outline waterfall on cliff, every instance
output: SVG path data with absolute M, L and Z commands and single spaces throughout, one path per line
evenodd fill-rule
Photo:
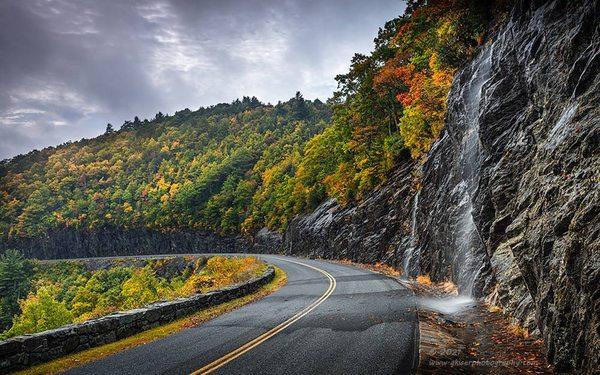
M 455 218 L 453 265 L 454 278 L 462 294 L 471 295 L 476 278 L 483 266 L 482 262 L 478 260 L 476 255 L 483 247 L 473 219 L 473 199 L 477 192 L 479 181 L 479 173 L 481 158 L 481 148 L 479 135 L 480 106 L 484 84 L 489 80 L 492 58 L 492 47 L 488 46 L 480 55 L 474 66 L 477 67 L 468 83 L 460 94 L 464 103 L 464 112 L 463 121 L 464 130 L 458 151 L 458 173 L 459 181 L 452 192 L 458 204 L 458 214 Z
M 411 214 L 411 228 L 410 241 L 408 247 L 407 247 L 403 256 L 403 275 L 407 278 L 416 274 L 418 274 L 418 270 L 412 263 L 416 253 L 418 255 L 418 239 L 416 230 L 417 228 L 417 210 L 419 202 L 419 196 L 420 190 L 418 190 L 414 196 Z

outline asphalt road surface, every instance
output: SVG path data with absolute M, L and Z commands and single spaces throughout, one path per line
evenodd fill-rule
M 287 284 L 267 297 L 220 316 L 196 327 L 184 330 L 159 340 L 121 352 L 72 370 L 69 374 L 229 374 L 408 374 L 416 367 L 418 326 L 412 293 L 395 280 L 363 269 L 322 261 L 273 255 L 259 255 L 262 259 L 283 269 L 289 278 Z

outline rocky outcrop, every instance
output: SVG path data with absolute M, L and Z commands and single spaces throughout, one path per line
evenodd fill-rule
M 434 280 L 453 280 L 462 293 L 486 298 L 504 308 L 514 319 L 543 336 L 549 357 L 558 370 L 580 369 L 590 374 L 600 366 L 600 261 L 600 2 L 596 0 L 560 1 L 518 1 L 509 18 L 456 77 L 449 97 L 446 127 L 421 168 L 404 165 L 362 203 L 342 208 L 333 201 L 326 201 L 312 213 L 295 218 L 286 231 L 283 246 L 286 253 L 350 259 L 361 262 L 383 262 L 403 268 L 407 274 L 429 273 Z M 420 176 L 421 191 L 414 192 L 412 174 Z
M 0 241 L 0 250 L 11 248 L 20 250 L 28 257 L 43 259 L 52 259 L 127 255 L 174 254 L 197 253 L 231 253 L 248 252 L 251 244 L 248 240 L 241 236 L 223 236 L 205 231 L 176 231 L 164 232 L 143 228 L 132 228 L 128 229 L 113 227 L 105 227 L 89 230 L 83 230 L 75 228 L 58 228 L 41 237 L 14 237 L 8 240 Z
M 514 11 L 510 20 L 489 45 L 483 48 L 478 57 L 457 76 L 450 95 L 446 132 L 430 155 L 423 169 L 422 212 L 431 212 L 418 226 L 423 248 L 422 266 L 438 279 L 450 277 L 461 285 L 455 271 L 462 267 L 456 261 L 457 241 L 470 241 L 475 295 L 491 295 L 515 317 L 529 326 L 535 321 L 545 340 L 550 358 L 559 369 L 582 368 L 598 368 L 598 358 L 592 354 L 599 352 L 600 266 L 597 260 L 600 253 L 599 191 L 600 83 L 600 10 L 598 1 L 521 2 Z M 476 132 L 478 140 L 470 165 L 474 167 L 470 192 L 462 196 L 469 201 L 473 236 L 460 237 L 465 224 L 452 218 L 462 212 L 457 186 L 464 180 L 464 171 L 460 167 L 465 153 L 461 147 L 470 130 Z
M 0 342 L 0 374 L 48 361 L 55 358 L 112 342 L 158 326 L 190 314 L 199 310 L 235 299 L 253 292 L 273 279 L 275 272 L 270 265 L 263 274 L 244 283 L 215 291 L 165 302 L 158 302 L 142 308 L 116 313 L 103 317 L 78 324 L 74 324 L 51 330 L 29 335 L 20 336 Z
M 254 235 L 252 242 L 252 253 L 262 253 L 266 254 L 271 253 L 276 253 L 280 252 L 282 245 L 282 235 L 278 232 L 272 231 L 267 228 L 263 228 Z
M 410 221 L 412 185 L 413 164 L 407 164 L 392 175 L 384 186 L 372 192 L 360 204 L 341 207 L 332 199 L 323 203 L 312 213 L 295 217 L 288 226 L 284 234 L 283 252 L 287 255 L 301 255 L 334 259 L 347 259 L 357 262 L 368 263 L 383 262 L 393 266 L 399 266 L 401 259 L 399 255 L 400 244 L 410 231 Z

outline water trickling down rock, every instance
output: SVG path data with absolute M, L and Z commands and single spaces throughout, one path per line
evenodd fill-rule
M 283 246 L 287 253 L 349 259 L 360 262 L 383 262 L 407 270 L 410 275 L 429 273 L 433 281 L 452 280 L 458 285 L 462 294 L 486 298 L 502 307 L 516 320 L 544 338 L 549 358 L 561 370 L 578 369 L 591 375 L 600 365 L 600 228 L 600 0 L 528 1 L 517 1 L 508 21 L 456 76 L 449 96 L 446 126 L 422 167 L 419 196 L 414 197 L 413 164 L 400 166 L 386 183 L 360 203 L 341 208 L 333 201 L 327 201 L 311 214 L 295 218 L 285 232 Z
M 419 254 L 418 243 L 418 237 L 416 229 L 417 227 L 417 210 L 419 202 L 419 197 L 420 191 L 417 191 L 414 196 L 412 205 L 411 216 L 411 228 L 409 240 L 409 245 L 402 256 L 402 264 L 403 276 L 407 277 L 413 277 L 419 273 L 418 264 L 413 263 L 413 258 L 418 258 Z

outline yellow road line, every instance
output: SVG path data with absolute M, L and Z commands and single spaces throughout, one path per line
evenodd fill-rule
M 214 371 L 244 354 L 280 332 L 306 315 L 316 308 L 332 294 L 336 287 L 336 281 L 334 277 L 327 272 L 319 268 L 303 263 L 281 258 L 277 259 L 301 265 L 315 270 L 325 275 L 329 280 L 329 286 L 325 293 L 312 303 L 296 314 L 287 320 L 238 348 L 218 359 L 193 372 L 191 375 L 208 374 Z

